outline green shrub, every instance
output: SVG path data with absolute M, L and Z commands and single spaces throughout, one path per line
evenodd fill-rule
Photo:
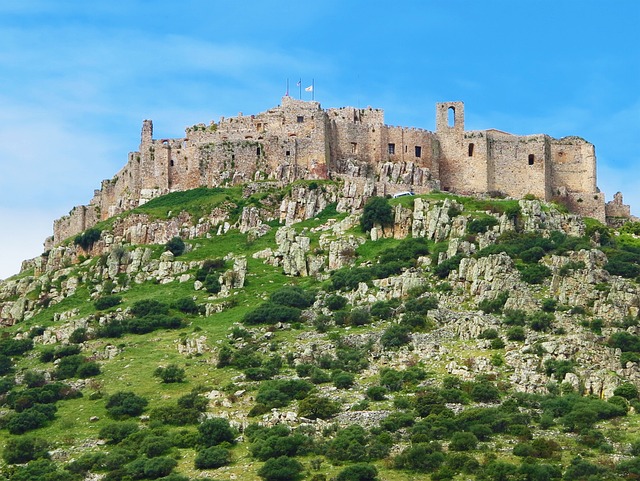
M 395 457 L 393 461 L 396 468 L 425 473 L 431 473 L 437 470 L 445 461 L 445 456 L 442 452 L 442 447 L 437 443 L 417 443 L 403 450 L 399 455 Z
M 473 433 L 469 432 L 455 432 L 451 438 L 449 446 L 449 449 L 455 451 L 468 451 L 476 449 L 478 443 L 478 439 Z
M 533 265 L 528 265 L 521 270 L 520 274 L 523 281 L 529 284 L 540 284 L 547 278 L 551 276 L 551 270 L 547 266 L 540 264 L 531 264 Z
M 183 254 L 186 248 L 184 241 L 178 236 L 176 236 L 171 239 L 165 244 L 165 250 L 170 251 L 175 257 L 179 256 Z
M 336 481 L 376 481 L 379 479 L 377 469 L 374 465 L 367 463 L 356 463 L 345 468 L 341 471 L 336 478 Z
M 33 341 L 30 339 L 14 339 L 6 338 L 0 340 L 0 355 L 9 356 L 20 356 L 29 351 L 33 349 L 34 345 Z
M 347 389 L 353 386 L 355 381 L 355 374 L 347 372 L 338 370 L 332 374 L 332 381 L 335 387 L 339 389 Z
M 335 294 L 328 297 L 325 302 L 326 307 L 332 311 L 337 311 L 345 308 L 348 301 L 345 297 Z
M 110 417 L 117 419 L 122 419 L 130 417 L 139 416 L 144 410 L 148 403 L 146 399 L 135 394 L 132 392 L 120 391 L 108 397 L 105 406 Z
M 166 367 L 158 367 L 154 372 L 154 376 L 160 378 L 163 383 L 179 383 L 184 382 L 186 375 L 184 369 L 180 367 L 176 364 L 171 364 Z
M 395 349 L 407 344 L 411 341 L 410 329 L 407 326 L 394 324 L 386 329 L 383 333 L 380 339 L 381 345 L 386 349 Z
M 3 459 L 8 464 L 19 464 L 26 463 L 30 461 L 49 457 L 49 447 L 48 443 L 45 439 L 41 438 L 26 436 L 12 437 L 7 439 L 5 445 L 3 452 Z
M 213 273 L 208 274 L 205 278 L 203 282 L 203 286 L 207 292 L 215 294 L 219 293 L 221 290 L 221 285 L 219 281 L 219 277 L 220 277 L 218 273 L 213 272 Z
M 87 251 L 92 247 L 94 243 L 100 239 L 101 234 L 101 230 L 95 228 L 91 228 L 78 235 L 74 239 L 74 244 L 80 246 L 83 250 Z
M 303 290 L 302 288 L 295 286 L 285 286 L 272 293 L 270 297 L 270 303 L 296 308 L 303 309 L 310 307 L 315 300 L 315 293 Z
M 164 436 L 152 435 L 148 435 L 141 441 L 138 450 L 149 458 L 157 457 L 162 455 L 171 449 L 172 445 L 171 441 Z
M 111 308 L 116 306 L 122 302 L 122 297 L 115 295 L 106 295 L 99 298 L 94 302 L 94 306 L 96 310 L 103 310 Z
M 543 312 L 539 311 L 531 315 L 529 319 L 529 326 L 534 330 L 540 332 L 544 331 L 545 332 L 551 329 L 554 318 L 553 314 Z
M 495 217 L 488 216 L 475 219 L 471 220 L 467 225 L 467 232 L 471 234 L 478 234 L 487 232 L 488 229 L 494 226 L 498 225 L 498 221 Z
M 291 322 L 296 322 L 300 319 L 301 311 L 299 308 L 291 307 L 268 302 L 262 304 L 256 309 L 246 314 L 243 319 L 243 323 L 251 325 L 258 324 L 273 324 Z
M 172 307 L 183 313 L 188 314 L 198 314 L 199 308 L 193 298 L 189 297 L 185 297 L 176 300 L 172 305 Z
M 311 419 L 327 419 L 340 412 L 340 407 L 338 403 L 326 397 L 314 396 L 309 396 L 299 402 L 298 412 L 299 416 Z
M 371 323 L 371 316 L 368 309 L 362 308 L 357 308 L 352 310 L 349 314 L 348 321 L 349 324 L 355 326 L 362 326 Z
M 479 382 L 474 384 L 469 394 L 472 400 L 476 402 L 494 402 L 499 401 L 500 397 L 500 393 L 498 389 L 492 383 L 486 382 Z
M 194 464 L 197 469 L 215 469 L 230 464 L 231 460 L 231 455 L 229 450 L 225 448 L 217 446 L 213 446 L 204 449 L 197 454 Z
M 366 396 L 370 399 L 374 401 L 381 401 L 386 399 L 386 395 L 388 391 L 384 386 L 371 386 L 366 391 Z
M 363 231 L 368 232 L 372 229 L 375 224 L 379 224 L 383 226 L 387 226 L 392 224 L 394 220 L 393 210 L 387 199 L 383 197 L 371 197 L 366 203 L 364 207 L 363 213 L 360 219 L 360 224 Z
M 615 389 L 613 394 L 616 396 L 620 396 L 628 400 L 633 400 L 638 399 L 639 393 L 638 389 L 635 384 L 629 382 L 620 385 Z
M 133 317 L 140 317 L 140 318 L 154 315 L 167 315 L 169 312 L 169 305 L 161 301 L 154 299 L 142 299 L 144 300 L 137 301 L 131 306 L 130 312 Z
M 386 320 L 392 317 L 392 310 L 391 303 L 386 301 L 376 301 L 371 305 L 370 309 L 370 313 L 372 317 L 382 320 Z
M 228 420 L 223 418 L 209 418 L 198 426 L 198 430 L 200 434 L 200 441 L 202 445 L 209 447 L 218 445 L 222 443 L 234 444 L 237 433 L 231 427 Z
M 509 328 L 506 332 L 507 339 L 511 341 L 525 341 L 526 337 L 526 333 L 524 328 L 520 326 L 516 326 Z
M 56 407 L 52 404 L 36 404 L 36 405 L 14 414 L 9 415 L 6 419 L 6 427 L 9 433 L 16 435 L 23 434 L 26 432 L 43 427 L 55 418 Z
M 264 464 L 258 471 L 258 475 L 265 481 L 296 481 L 301 479 L 304 468 L 300 462 L 293 458 L 286 456 L 280 456 L 280 457 L 269 459 Z
M 77 328 L 71 333 L 69 337 L 69 341 L 70 343 L 79 344 L 85 342 L 88 338 L 87 328 Z
M 457 253 L 457 255 L 438 264 L 434 269 L 434 273 L 438 278 L 442 279 L 447 278 L 451 271 L 458 268 L 463 255 Z
M 486 313 L 501 313 L 504 306 L 509 297 L 509 293 L 505 291 L 500 293 L 493 299 L 485 299 L 478 303 L 478 308 Z

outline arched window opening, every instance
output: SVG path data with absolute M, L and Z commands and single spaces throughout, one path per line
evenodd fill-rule
M 474 150 L 474 143 L 469 143 L 468 148 L 468 156 L 471 157 L 473 156 Z
M 455 108 L 452 106 L 448 108 L 448 126 L 450 127 L 454 127 L 455 125 Z
M 170 166 L 172 166 L 173 168 L 174 164 L 174 160 L 172 158 L 170 161 Z
M 534 165 L 534 162 L 535 158 L 534 154 L 529 154 L 528 157 L 528 164 L 530 165 Z

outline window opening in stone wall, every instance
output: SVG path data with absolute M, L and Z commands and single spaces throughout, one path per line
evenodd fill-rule
M 297 123 L 303 123 L 304 121 L 304 116 L 297 116 Z
M 351 152 L 352 154 L 356 154 L 358 153 L 357 144 L 356 142 L 351 142 Z
M 235 161 L 235 154 L 232 154 L 231 159 L 233 161 Z
M 395 144 L 393 143 L 389 143 L 388 146 L 388 153 L 391 154 L 395 154 Z
M 448 127 L 454 127 L 455 123 L 455 108 L 452 106 L 448 108 Z
M 471 157 L 473 156 L 474 148 L 474 143 L 470 143 L 468 146 L 468 156 Z
M 172 158 L 170 161 L 170 166 L 174 166 L 174 161 Z
M 535 159 L 534 154 L 529 154 L 528 157 L 528 164 L 530 165 L 534 165 L 534 161 Z
M 291 151 L 287 150 L 285 155 L 288 156 L 290 156 L 290 152 Z
M 409 152 L 408 151 L 408 147 L 409 146 L 405 145 L 405 153 Z
M 256 155 L 259 156 L 261 155 L 261 148 L 259 147 L 257 147 L 256 151 Z
M 416 158 L 420 158 L 421 156 L 421 146 L 415 146 L 415 156 Z

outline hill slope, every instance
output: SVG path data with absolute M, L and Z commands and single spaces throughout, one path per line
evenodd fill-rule
M 504 479 L 632 479 L 640 472 L 638 424 L 640 337 L 638 332 L 640 249 L 632 223 L 618 232 L 535 200 L 471 199 L 438 193 L 387 200 L 354 198 L 333 182 L 299 182 L 285 189 L 269 182 L 227 189 L 200 189 L 167 195 L 105 222 L 25 264 L 23 273 L 0 284 L 0 313 L 5 326 L 0 342 L 2 473 L 5 479 L 308 479 L 319 480 Z

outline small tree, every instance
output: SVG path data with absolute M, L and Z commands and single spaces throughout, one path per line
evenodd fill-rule
M 280 456 L 280 457 L 267 460 L 263 466 L 258 471 L 258 475 L 265 481 L 296 481 L 302 478 L 303 467 L 302 464 L 295 459 L 287 456 Z
M 231 462 L 231 458 L 229 450 L 218 446 L 214 446 L 205 449 L 199 452 L 195 459 L 195 467 L 198 469 L 215 469 L 226 465 Z
M 183 240 L 178 236 L 176 236 L 167 242 L 165 246 L 166 250 L 170 251 L 173 255 L 177 257 L 184 253 L 186 246 Z
M 41 438 L 22 436 L 7 439 L 3 453 L 3 459 L 8 464 L 22 464 L 36 459 L 49 457 L 48 450 L 48 445 L 47 441 Z
M 357 463 L 343 469 L 338 475 L 336 479 L 338 481 L 378 481 L 378 471 L 374 465 L 367 463 Z
M 165 368 L 166 367 L 158 367 L 154 372 L 154 376 L 160 378 L 163 383 L 180 383 L 184 381 L 186 376 L 184 369 L 180 367 L 176 364 L 171 364 Z
M 383 197 L 372 197 L 366 203 L 360 220 L 360 224 L 363 231 L 368 232 L 372 229 L 375 224 L 380 224 L 384 226 L 387 226 L 392 224 L 394 220 L 393 210 L 387 199 Z
M 220 418 L 212 418 L 205 421 L 197 427 L 200 434 L 201 443 L 206 446 L 215 446 L 225 442 L 230 443 L 234 443 L 236 433 L 231 427 L 227 419 Z
M 115 419 L 121 419 L 141 415 L 149 401 L 144 398 L 136 395 L 132 392 L 126 392 L 120 391 L 107 398 L 107 401 L 105 406 L 109 415 Z

